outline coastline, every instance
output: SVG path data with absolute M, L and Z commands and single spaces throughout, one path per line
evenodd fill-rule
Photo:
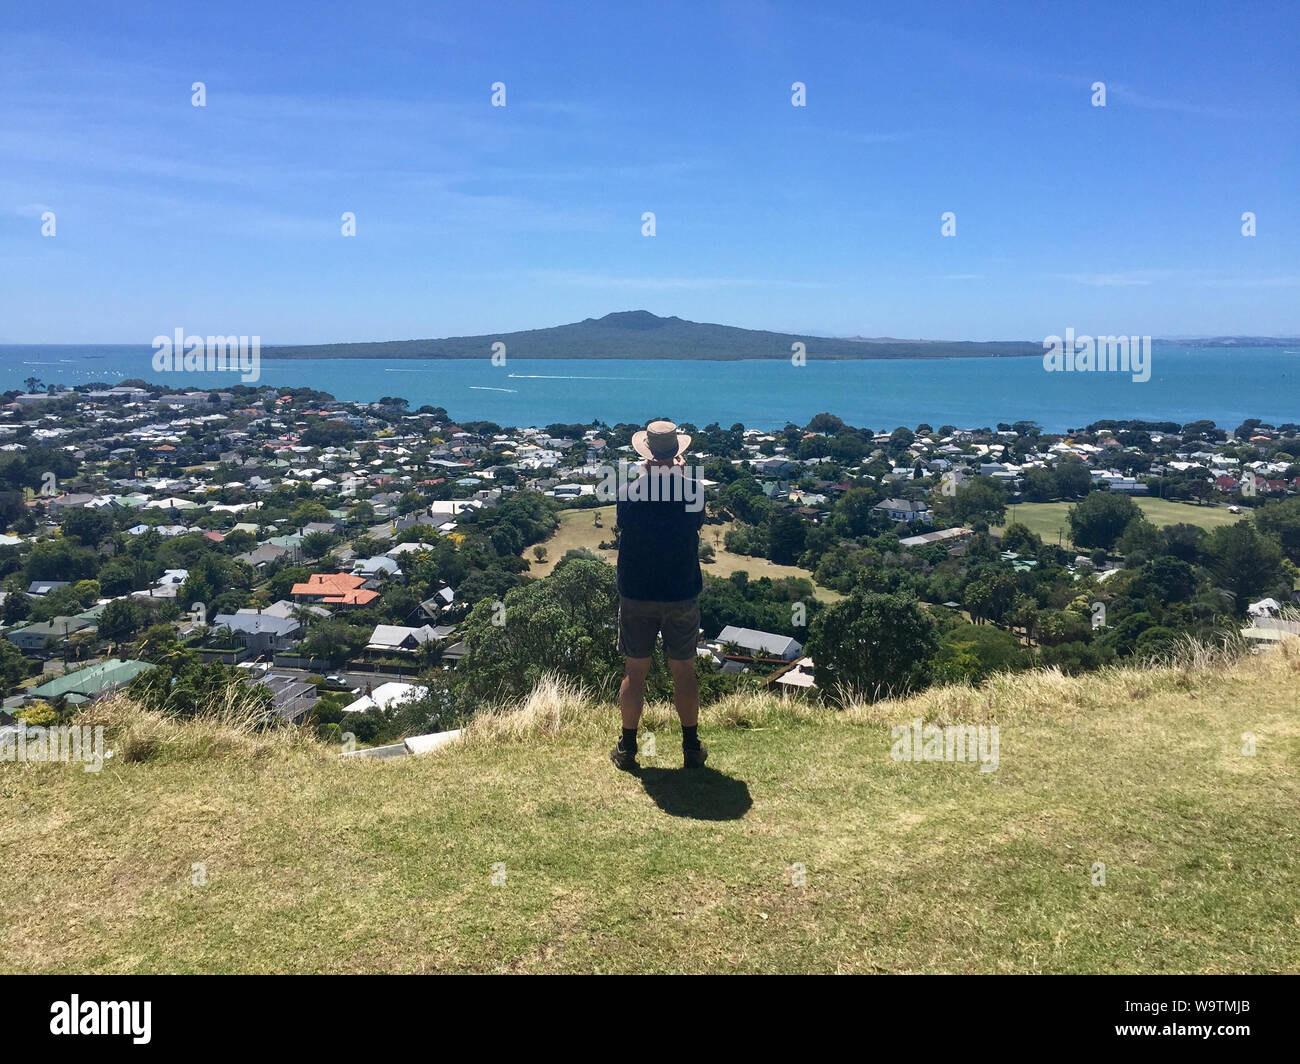
M 877 427 L 928 423 L 977 426 L 1028 419 L 1053 432 L 1108 419 L 1182 423 L 1204 419 L 1232 428 L 1251 416 L 1275 424 L 1300 421 L 1300 356 L 1285 348 L 1222 349 L 1156 345 L 1150 380 L 1134 381 L 1131 374 L 1103 372 L 1046 372 L 1040 352 L 1032 359 L 1011 357 L 823 358 L 811 353 L 802 368 L 787 359 L 552 359 L 510 355 L 502 367 L 489 358 L 305 359 L 263 357 L 253 387 L 278 390 L 309 389 L 346 401 L 364 403 L 395 395 L 408 400 L 412 411 L 426 405 L 454 410 L 458 417 L 513 425 L 638 421 L 668 413 L 681 422 L 783 426 L 829 411 L 852 423 Z M 155 372 L 150 346 L 14 346 L 0 347 L 0 388 L 21 395 L 35 377 L 38 390 L 136 381 L 178 389 L 227 389 L 243 382 L 231 372 Z

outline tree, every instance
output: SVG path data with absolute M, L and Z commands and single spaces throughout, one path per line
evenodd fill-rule
M 891 453 L 897 455 L 911 446 L 915 439 L 914 433 L 904 426 L 900 426 L 891 432 L 888 446 Z
M 1020 554 L 1036 555 L 1042 544 L 1041 538 L 1024 524 L 1020 522 L 1014 522 L 1005 528 L 1002 535 L 1001 542 L 1002 549 Z
M 94 578 L 98 567 L 98 559 L 93 552 L 76 546 L 67 538 L 54 538 L 36 543 L 29 554 L 24 570 L 24 580 L 29 583 L 36 580 L 77 580 Z
M 867 535 L 871 532 L 874 524 L 875 516 L 873 509 L 878 499 L 871 490 L 860 488 L 853 488 L 848 491 L 835 503 L 830 521 L 832 527 L 838 534 L 855 538 Z
M 98 634 L 101 639 L 116 643 L 125 642 L 132 639 L 141 626 L 143 615 L 138 605 L 128 597 L 111 601 L 104 609 L 97 623 Z
M 1006 500 L 1006 490 L 1001 482 L 991 477 L 977 476 L 964 478 L 957 486 L 955 494 L 949 496 L 940 493 L 936 509 L 958 524 L 966 524 L 977 520 L 993 524 L 999 523 L 1005 518 Z
M 1251 522 L 1242 521 L 1209 532 L 1203 542 L 1203 552 L 1216 584 L 1233 595 L 1237 614 L 1243 614 L 1251 600 L 1276 581 L 1280 572 L 1282 551 L 1273 540 L 1260 534 Z
M 807 431 L 815 433 L 819 432 L 834 435 L 846 426 L 840 417 L 830 413 L 823 412 L 814 415 L 807 425 Z
M 1016 579 L 1009 573 L 986 570 L 979 578 L 967 586 L 963 602 L 971 616 L 978 619 L 988 618 L 1000 623 L 1011 608 L 1016 596 Z
M 84 546 L 92 548 L 97 547 L 104 538 L 112 533 L 115 527 L 112 519 L 104 510 L 81 507 L 72 507 L 67 510 L 63 518 L 62 527 L 64 534 Z
M 1125 560 L 1126 566 L 1131 568 L 1158 555 L 1164 545 L 1164 538 L 1156 527 L 1142 515 L 1128 523 L 1116 544 L 1117 551 Z
M 323 531 L 313 531 L 302 538 L 301 546 L 305 554 L 311 558 L 321 558 L 329 551 L 333 543 L 333 536 Z
M 807 650 L 814 660 L 816 684 L 832 701 L 846 694 L 874 700 L 882 697 L 897 696 L 923 687 L 928 683 L 930 662 L 939 648 L 936 624 L 911 593 L 883 594 L 856 589 L 850 596 L 830 606 L 810 626 Z
M 1074 610 L 1053 611 L 1040 618 L 1039 629 L 1040 643 L 1048 646 L 1076 642 L 1086 642 L 1091 636 L 1091 621 Z
M 1080 498 L 1088 495 L 1092 487 L 1091 473 L 1085 463 L 1076 458 L 1064 458 L 1056 466 L 1055 473 L 1057 488 L 1061 496 L 1066 499 Z
M 1055 472 L 1050 469 L 1039 467 L 1032 467 L 1025 470 L 1022 475 L 1022 483 L 1025 498 L 1029 501 L 1036 502 L 1045 502 L 1053 500 L 1059 496 L 1059 486 Z
M 345 620 L 329 619 L 318 623 L 300 645 L 303 652 L 312 658 L 324 659 L 334 664 L 346 661 L 359 655 L 368 643 L 371 629 L 365 626 L 349 624 Z
M 12 642 L 6 639 L 0 639 L 0 681 L 6 690 L 12 687 L 31 673 L 35 664 L 25 657 Z
M 1189 564 L 1194 564 L 1200 556 L 1200 545 L 1206 531 L 1198 526 L 1187 523 L 1178 523 L 1165 526 L 1162 530 L 1165 539 L 1164 552 Z
M 1153 559 L 1142 566 L 1129 589 L 1130 594 L 1138 598 L 1149 597 L 1162 604 L 1176 604 L 1189 599 L 1196 590 L 1198 581 L 1196 572 L 1190 564 L 1173 556 L 1163 555 Z
M 499 606 L 491 600 L 479 601 L 466 620 L 464 642 L 467 653 L 455 672 L 463 693 L 473 701 L 499 703 L 525 696 L 548 674 L 554 674 L 596 691 L 609 691 L 622 672 L 622 658 L 618 651 L 616 627 L 618 596 L 615 569 L 597 560 L 562 558 L 548 578 L 508 590 Z
M 1069 510 L 1068 516 L 1072 539 L 1077 547 L 1110 550 L 1133 520 L 1142 516 L 1141 510 L 1129 496 L 1107 492 L 1092 492 Z
M 1014 635 L 999 628 L 962 623 L 944 633 L 935 666 L 937 679 L 948 682 L 978 682 L 994 672 L 1016 670 L 1026 665 L 1025 653 Z
M 3 606 L 0 610 L 0 617 L 6 625 L 13 625 L 27 619 L 32 611 L 31 599 L 25 595 L 11 592 L 6 596 Z
M 161 623 L 150 626 L 142 633 L 137 641 L 136 657 L 151 662 L 157 662 L 177 652 L 181 648 L 176 631 L 170 624 Z
M 1271 502 L 1255 510 L 1254 519 L 1260 531 L 1278 542 L 1287 558 L 1300 565 L 1300 498 L 1291 498 L 1278 502 Z
M 777 564 L 794 565 L 803 551 L 805 535 L 805 524 L 796 514 L 788 513 L 773 517 L 769 532 L 769 559 Z

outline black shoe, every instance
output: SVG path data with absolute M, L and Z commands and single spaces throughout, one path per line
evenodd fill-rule
M 610 752 L 610 759 L 613 765 L 621 771 L 636 773 L 639 769 L 639 765 L 636 759 L 636 750 L 626 751 L 619 744 Z
M 683 746 L 683 767 L 687 769 L 703 768 L 708 755 L 707 748 L 702 742 L 694 747 Z

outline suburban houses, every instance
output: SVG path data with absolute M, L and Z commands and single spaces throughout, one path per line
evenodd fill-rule
M 37 701 L 63 706 L 152 683 L 149 675 L 179 652 L 202 667 L 234 668 L 265 694 L 276 716 L 325 728 L 362 715 L 392 713 L 393 697 L 431 699 L 429 679 L 475 669 L 473 617 L 545 574 L 556 527 L 586 528 L 578 556 L 611 560 L 618 532 L 604 487 L 610 470 L 633 459 L 630 425 L 504 426 L 455 422 L 439 407 L 410 411 L 400 399 L 348 404 L 309 389 L 239 388 L 180 393 L 134 381 L 122 386 L 11 394 L 0 411 L 5 505 L 0 551 L 5 571 L 0 609 L 10 709 Z M 1067 543 L 1065 509 L 1099 497 L 1172 505 L 1188 520 L 1236 518 L 1295 499 L 1300 488 L 1296 426 L 1101 422 L 1063 435 L 1045 433 L 1032 423 L 859 430 L 828 414 L 778 430 L 695 425 L 691 463 L 706 495 L 700 561 L 706 577 L 698 665 L 723 685 L 766 682 L 796 698 L 818 691 L 815 627 L 819 615 L 854 593 L 910 590 L 958 638 L 970 626 L 1000 626 L 1026 654 L 1084 662 L 1134 650 L 1140 627 L 1119 638 L 1091 627 L 1074 600 L 1155 556 L 1149 532 L 1099 548 Z M 1279 605 L 1250 617 L 1252 631 L 1287 622 L 1297 597 L 1294 575 L 1277 566 L 1239 594 Z M 1175 631 L 1233 608 L 1214 605 L 1207 615 L 1135 611 L 1147 628 Z M 1061 505 L 1059 526 L 1039 536 L 1016 515 Z M 1179 555 L 1213 574 L 1213 558 L 1174 545 Z

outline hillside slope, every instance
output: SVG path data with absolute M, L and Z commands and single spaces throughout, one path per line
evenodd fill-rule
M 496 342 L 505 343 L 507 358 L 699 359 L 704 360 L 791 359 L 793 342 L 804 342 L 808 358 L 849 359 L 1042 355 L 1042 344 L 1018 341 L 996 342 L 944 341 L 864 341 L 788 334 L 688 321 L 675 316 L 662 317 L 640 310 L 609 313 L 603 317 L 547 328 L 488 335 L 362 343 L 262 347 L 263 359 L 329 358 L 448 359 L 491 357 Z
M 1071 680 L 1049 672 L 1004 678 L 979 691 L 953 687 L 836 714 L 766 699 L 733 700 L 708 710 L 702 731 L 713 752 L 708 771 L 686 774 L 665 706 L 650 713 L 660 752 L 639 779 L 614 772 L 606 759 L 615 713 L 545 689 L 513 715 L 479 721 L 462 744 L 433 756 L 382 762 L 337 758 L 313 742 L 232 736 L 219 729 L 158 723 L 122 701 L 101 710 L 118 754 L 99 775 L 62 765 L 0 766 L 0 964 L 6 971 L 939 972 L 1272 972 L 1300 970 L 1300 649 L 1291 645 L 1231 664 L 1111 671 Z M 1000 767 L 891 761 L 890 726 L 918 717 L 938 723 L 999 724 Z M 1090 885 L 1095 861 L 1106 864 L 1106 886 Z M 1256 756 L 1242 756 L 1242 733 L 1256 735 Z M 205 866 L 206 886 L 191 885 L 195 863 Z

